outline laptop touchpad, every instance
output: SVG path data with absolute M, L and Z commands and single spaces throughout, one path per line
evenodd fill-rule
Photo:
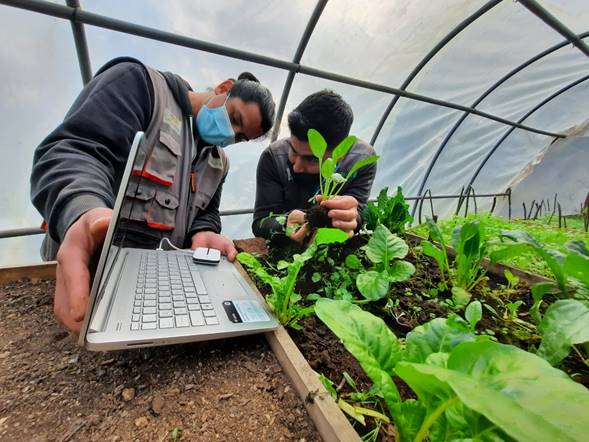
M 238 277 L 233 272 L 223 271 L 214 271 L 208 272 L 204 271 L 201 275 L 210 296 L 222 302 L 223 307 L 229 320 L 234 323 L 252 323 L 269 321 L 270 319 L 263 306 L 262 302 L 256 297 L 251 295 L 246 291 Z

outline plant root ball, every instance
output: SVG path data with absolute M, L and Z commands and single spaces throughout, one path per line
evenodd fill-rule
M 311 207 L 306 211 L 305 216 L 305 221 L 309 223 L 310 227 L 315 229 L 319 228 L 328 227 L 332 227 L 331 218 L 329 218 L 327 214 L 329 212 L 325 208 L 319 205 L 316 205 Z

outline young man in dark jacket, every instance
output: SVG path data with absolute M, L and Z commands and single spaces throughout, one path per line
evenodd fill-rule
M 210 247 L 219 249 L 233 261 L 236 252 L 232 242 L 220 234 L 221 227 L 219 208 L 222 187 L 229 165 L 222 148 L 230 144 L 260 137 L 270 130 L 274 116 L 274 104 L 270 92 L 249 73 L 236 80 L 225 80 L 210 91 L 194 92 L 182 78 L 171 73 L 162 73 L 130 58 L 118 58 L 106 64 L 84 88 L 59 126 L 40 144 L 35 153 L 31 178 L 31 194 L 33 203 L 44 217 L 48 230 L 42 251 L 44 258 L 58 260 L 54 310 L 57 317 L 71 331 L 78 332 L 85 313 L 90 287 L 90 261 L 104 239 L 121 178 L 135 133 L 145 131 L 145 150 L 138 153 L 141 162 L 134 167 L 131 182 L 139 185 L 139 191 L 126 194 L 120 224 L 126 233 L 125 242 L 137 247 L 155 248 L 165 236 L 178 247 Z
M 309 208 L 312 204 L 309 200 L 317 194 L 319 189 L 319 164 L 310 149 L 307 137 L 307 131 L 312 128 L 318 130 L 327 142 L 327 158 L 331 152 L 349 133 L 353 118 L 351 107 L 334 91 L 325 90 L 313 94 L 304 99 L 288 116 L 288 124 L 292 136 L 272 143 L 262 154 L 259 161 L 257 171 L 256 200 L 252 228 L 254 235 L 268 239 L 276 234 L 285 234 L 285 226 L 277 221 L 276 215 L 288 213 L 286 227 L 297 225 L 302 226 L 289 234 L 290 238 L 301 243 L 309 232 L 309 225 L 305 223 L 303 210 Z M 333 225 L 351 235 L 361 226 L 361 208 L 368 200 L 376 171 L 376 164 L 372 164 L 359 170 L 344 186 L 338 197 L 320 203 L 327 209 Z M 358 160 L 375 154 L 374 149 L 366 142 L 357 140 L 345 157 L 339 161 L 338 170 L 344 176 Z

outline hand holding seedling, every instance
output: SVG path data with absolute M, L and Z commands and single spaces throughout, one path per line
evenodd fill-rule
M 90 263 L 93 256 L 103 242 L 111 219 L 112 210 L 107 208 L 94 208 L 85 213 L 75 222 L 69 228 L 57 253 L 56 287 L 54 299 L 54 313 L 58 320 L 69 330 L 78 335 L 84 318 L 89 296 L 91 279 L 90 270 Z
M 328 215 L 331 219 L 333 228 L 338 228 L 348 234 L 349 237 L 353 236 L 355 230 L 357 226 L 358 209 L 358 201 L 352 196 L 348 195 L 336 196 L 330 199 L 323 201 L 321 196 L 319 194 L 316 198 L 318 203 L 323 207 L 328 210 Z
M 289 213 L 287 218 L 286 233 L 291 239 L 301 244 L 306 238 L 309 231 L 309 225 L 305 221 L 305 214 L 301 210 L 295 209 Z

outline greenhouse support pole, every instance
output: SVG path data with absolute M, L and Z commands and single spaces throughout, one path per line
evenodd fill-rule
M 522 122 L 553 99 L 559 96 L 565 92 L 582 83 L 589 79 L 589 74 L 571 83 L 552 94 L 526 113 L 519 121 Z M 467 186 L 471 186 L 479 175 L 480 172 L 490 158 L 501 145 L 503 141 L 516 129 L 513 127 L 508 130 L 488 153 L 480 164 L 471 178 Z
M 461 22 L 441 40 L 429 52 L 412 71 L 406 78 L 400 88 L 401 90 L 405 90 L 422 69 L 428 64 L 430 60 L 461 32 L 480 17 L 502 1 L 500 0 L 491 0 L 484 5 L 472 15 Z M 382 116 L 374 132 L 370 142 L 373 146 L 390 114 L 400 97 L 398 94 L 391 101 Z
M 76 21 L 76 15 L 81 8 L 79 0 L 66 0 L 66 5 L 74 9 L 71 21 L 71 25 L 76 49 L 79 65 L 83 83 L 85 85 L 92 79 L 92 72 L 91 65 L 85 32 L 83 24 Z
M 520 3 L 549 26 L 566 38 L 571 43 L 584 53 L 587 56 L 589 56 L 589 48 L 581 38 L 580 38 L 560 21 L 545 9 L 535 0 L 519 0 Z
M 496 82 L 490 87 L 478 98 L 474 101 L 471 107 L 476 108 L 483 100 L 497 89 L 504 83 L 527 67 L 571 43 L 567 40 L 555 45 L 533 57 L 517 67 L 508 73 Z M 426 170 L 420 184 L 417 194 L 421 195 L 427 183 L 427 181 L 437 161 L 452 137 L 469 115 L 468 113 L 464 113 L 448 133 L 435 153 Z M 589 31 L 579 35 L 579 38 L 583 39 L 589 36 Z M 417 208 L 414 204 L 412 211 L 412 217 L 415 213 Z
M 293 63 L 299 64 L 309 41 L 319 19 L 326 5 L 328 0 L 319 0 L 317 3 L 304 31 L 294 56 L 293 59 Z M 272 135 L 271 140 L 275 141 L 279 135 L 280 129 L 280 125 L 290 91 L 296 72 L 291 70 L 288 75 L 283 90 L 277 112 Z

